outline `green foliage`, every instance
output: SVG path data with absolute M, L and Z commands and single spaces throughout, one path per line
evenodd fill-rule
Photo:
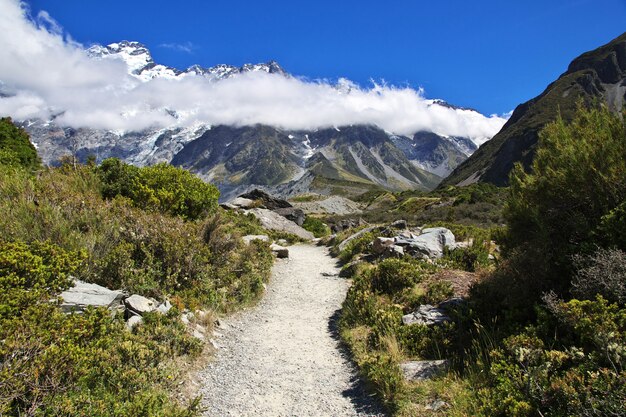
M 493 389 L 481 392 L 482 415 L 497 416 L 511 415 L 522 416 L 546 415 L 563 416 L 621 415 L 626 398 L 626 374 L 624 366 L 626 362 L 626 311 L 600 298 L 596 300 L 562 302 L 554 301 L 549 303 L 552 315 L 544 315 L 535 328 L 530 328 L 525 332 L 511 337 L 504 341 L 503 347 L 492 352 L 492 364 L 489 373 Z M 556 341 L 541 337 L 541 326 L 553 330 L 554 318 L 566 336 Z
M 392 295 L 421 281 L 422 276 L 421 271 L 414 262 L 393 258 L 389 258 L 380 262 L 375 269 L 371 271 L 371 283 L 372 287 L 375 291 L 387 294 Z
M 179 320 L 179 309 L 173 308 L 168 315 L 145 315 L 143 324 L 128 332 L 121 317 L 112 317 L 109 310 L 89 310 L 83 314 L 64 315 L 55 304 L 55 297 L 70 284 L 69 274 L 83 280 L 162 299 L 168 296 L 177 307 L 231 311 L 258 299 L 268 278 L 273 259 L 267 244 L 259 241 L 245 246 L 240 238 L 242 234 L 260 234 L 264 232 L 257 219 L 212 208 L 207 218 L 188 205 L 183 213 L 151 207 L 139 207 L 129 198 L 123 196 L 126 180 L 118 174 L 126 172 L 123 164 L 117 164 L 117 179 L 108 178 L 109 185 L 116 183 L 122 191 L 111 191 L 112 199 L 104 199 L 102 193 L 107 184 L 96 167 L 69 165 L 43 170 L 35 177 L 25 170 L 12 167 L 0 166 L 0 304 L 0 415 L 39 415 L 108 416 L 112 415 L 191 416 L 198 414 L 198 400 L 183 407 L 171 396 L 178 388 L 184 369 L 177 358 L 198 356 L 203 347 Z M 205 201 L 216 202 L 217 194 L 210 195 Z M 196 221 L 187 220 L 198 214 Z
M 329 235 L 331 231 L 329 227 L 319 219 L 315 218 L 316 217 L 307 216 L 302 226 L 306 230 L 311 232 L 316 238 L 320 238 Z
M 193 408 L 184 409 L 169 398 L 166 390 L 173 380 L 172 371 L 163 366 L 166 359 L 182 355 L 198 355 L 202 348 L 200 343 L 188 333 L 176 316 L 146 316 L 145 325 L 140 327 L 141 335 L 134 335 L 124 330 L 123 321 L 105 309 L 89 309 L 82 314 L 63 314 L 51 300 L 70 284 L 68 274 L 73 272 L 83 260 L 82 254 L 69 253 L 47 242 L 35 242 L 29 245 L 19 242 L 13 242 L 0 245 L 0 357 L 0 414 L 5 415 L 38 415 L 91 415 L 96 416 L 125 415 L 130 411 L 141 412 L 145 415 L 191 416 Z
M 14 125 L 10 118 L 0 118 L 0 165 L 18 166 L 30 171 L 38 170 L 41 166 L 41 162 L 34 146 L 30 141 L 28 134 L 22 129 Z
M 574 254 L 589 252 L 597 242 L 596 235 L 606 229 L 611 222 L 620 222 L 621 205 L 626 200 L 626 126 L 624 119 L 610 112 L 607 108 L 586 109 L 580 103 L 576 116 L 569 125 L 561 118 L 548 125 L 541 134 L 531 173 L 527 173 L 518 165 L 512 174 L 510 195 L 506 208 L 506 216 L 509 227 L 509 238 L 506 246 L 509 252 L 518 249 L 535 257 L 538 264 L 535 273 L 543 275 L 540 290 L 553 289 L 562 293 L 568 290 L 572 273 L 571 258 Z
M 376 236 L 372 232 L 368 232 L 352 240 L 347 243 L 343 250 L 341 250 L 338 256 L 341 261 L 345 263 L 352 261 L 357 255 L 366 252 L 370 244 L 372 243 Z
M 216 209 L 219 192 L 216 187 L 203 181 L 186 170 L 162 163 L 147 167 L 139 168 L 124 163 L 117 159 L 112 158 L 104 161 L 99 168 L 100 173 L 103 183 L 103 197 L 112 198 L 119 195 L 128 198 L 138 207 L 192 220 L 197 219 Z

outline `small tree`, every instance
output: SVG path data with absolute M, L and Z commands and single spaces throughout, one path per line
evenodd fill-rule
M 517 165 L 511 175 L 510 195 L 504 212 L 510 228 L 506 248 L 509 253 L 515 252 L 532 258 L 534 279 L 542 286 L 541 290 L 553 289 L 562 293 L 568 290 L 573 271 L 572 256 L 579 253 L 586 254 L 594 252 L 596 245 L 604 241 L 602 225 L 608 221 L 607 216 L 626 200 L 626 128 L 623 117 L 610 111 L 605 107 L 586 109 L 580 102 L 575 118 L 571 123 L 567 123 L 560 117 L 543 130 L 530 173 L 524 172 L 521 165 Z

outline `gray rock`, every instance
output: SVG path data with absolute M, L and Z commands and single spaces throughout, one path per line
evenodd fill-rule
M 164 315 L 168 313 L 172 307 L 171 302 L 170 304 L 169 300 L 166 300 L 166 301 L 160 304 L 155 310 Z
M 451 321 L 450 317 L 446 315 L 445 310 L 426 304 L 424 305 L 420 305 L 418 309 L 412 313 L 403 316 L 402 321 L 404 325 L 411 325 L 415 324 L 431 326 L 432 325 L 440 324 Z
M 140 315 L 156 310 L 157 306 L 155 301 L 139 295 L 134 294 L 124 300 L 124 303 L 129 310 Z
M 379 229 L 379 227 L 375 226 L 371 226 L 373 227 L 368 227 L 361 230 L 350 236 L 338 245 L 338 250 L 342 250 L 346 247 L 349 242 L 360 237 L 365 234 Z
M 310 240 L 314 239 L 314 235 L 291 221 L 270 210 L 266 209 L 257 208 L 247 211 L 256 217 L 266 229 L 282 231 L 293 234 L 303 239 Z
M 421 381 L 433 378 L 444 373 L 448 368 L 449 364 L 447 360 L 427 360 L 423 361 L 410 361 L 399 364 L 404 377 L 407 381 Z
M 449 406 L 449 404 L 444 401 L 437 399 L 425 406 L 425 409 L 434 411 L 438 411 L 441 409 Z
M 249 245 L 251 241 L 256 240 L 260 240 L 265 242 L 269 242 L 270 240 L 268 236 L 266 235 L 247 235 L 242 237 L 242 239 L 246 245 Z
M 372 251 L 376 254 L 382 254 L 386 252 L 389 247 L 394 246 L 394 239 L 392 238 L 380 237 L 376 237 L 373 242 Z
M 404 257 L 405 251 L 404 253 L 404 249 L 402 246 L 394 245 L 393 245 L 388 247 L 387 246 L 386 250 L 383 255 L 386 257 L 391 257 L 400 258 Z
M 286 208 L 279 208 L 272 211 L 292 221 L 298 225 L 298 226 L 302 226 L 305 220 L 305 214 L 302 209 L 291 207 Z
M 401 235 L 395 237 L 395 244 L 406 248 L 405 251 L 413 255 L 424 256 L 430 259 L 438 259 L 442 257 L 444 253 L 444 249 L 447 248 L 452 250 L 456 248 L 455 237 L 449 229 L 441 228 L 428 228 L 422 230 L 422 234 L 416 237 L 408 237 Z
M 280 199 L 272 196 L 264 191 L 259 189 L 255 189 L 251 191 L 241 195 L 238 197 L 254 201 L 254 206 L 260 207 L 271 210 L 275 210 L 281 208 L 288 208 L 293 206 L 285 200 Z
M 405 220 L 396 220 L 398 221 L 394 221 L 391 225 L 391 227 L 398 229 L 407 229 L 407 221 Z
M 143 319 L 141 316 L 137 315 L 132 315 L 126 322 L 126 326 L 128 330 L 132 330 L 133 329 L 137 326 L 143 323 Z
M 272 244 L 271 243 L 270 248 L 275 255 L 279 258 L 288 258 L 289 256 L 289 250 L 286 248 L 276 244 Z
M 249 208 L 253 208 L 255 204 L 255 201 L 253 200 L 241 197 L 236 197 L 236 198 L 228 202 L 227 204 L 234 207 L 239 208 L 247 209 Z
M 87 306 L 100 307 L 104 307 L 114 309 L 120 306 L 124 295 L 121 291 L 113 291 L 99 285 L 87 283 L 75 279 L 73 287 L 61 293 L 60 296 L 63 300 L 60 306 L 64 312 L 70 312 L 74 311 L 79 312 L 83 311 Z

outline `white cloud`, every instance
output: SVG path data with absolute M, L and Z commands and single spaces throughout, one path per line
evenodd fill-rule
M 159 47 L 164 48 L 186 53 L 192 53 L 197 47 L 192 42 L 186 41 L 188 42 L 180 43 L 163 43 L 159 45 Z
M 340 80 L 336 85 L 323 81 L 311 81 L 260 72 L 251 72 L 217 82 L 194 76 L 177 79 L 158 79 L 142 82 L 128 75 L 124 62 L 117 60 L 93 60 L 87 56 L 83 47 L 64 35 L 59 25 L 45 12 L 40 13 L 36 23 L 29 19 L 25 7 L 16 0 L 0 0 L 0 49 L 0 87 L 14 96 L 0 99 L 0 113 L 19 119 L 39 117 L 45 119 L 57 114 L 56 122 L 68 126 L 130 131 L 174 125 L 190 125 L 198 121 L 211 124 L 243 125 L 261 123 L 289 129 L 311 129 L 353 124 L 370 123 L 397 134 L 411 134 L 424 129 L 448 136 L 469 136 L 480 144 L 497 133 L 506 120 L 498 116 L 486 117 L 473 111 L 453 109 L 435 104 L 425 99 L 422 90 L 374 84 L 369 88 L 362 88 L 347 80 Z M 179 118 L 173 118 L 167 110 L 174 110 Z

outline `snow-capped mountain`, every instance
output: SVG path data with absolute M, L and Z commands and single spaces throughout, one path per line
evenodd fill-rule
M 183 78 L 189 76 L 202 76 L 214 80 L 220 80 L 232 77 L 242 73 L 251 72 L 263 72 L 287 76 L 288 74 L 274 61 L 256 64 L 246 64 L 240 67 L 222 64 L 207 68 L 197 65 L 193 65 L 183 71 L 163 65 L 155 63 L 149 50 L 139 42 L 129 41 L 122 41 L 118 43 L 113 43 L 106 46 L 94 45 L 87 50 L 88 55 L 95 59 L 115 59 L 123 61 L 127 65 L 129 73 L 141 81 L 148 81 L 155 78 L 165 78 L 170 79 Z
M 141 165 L 168 162 L 184 167 L 217 184 L 227 197 L 253 185 L 280 187 L 282 195 L 297 191 L 331 192 L 341 189 L 349 195 L 373 188 L 397 189 L 430 189 L 475 151 L 480 143 L 489 138 L 440 135 L 429 131 L 419 132 L 411 136 L 397 135 L 370 124 L 340 126 L 333 128 L 305 130 L 292 130 L 254 123 L 238 127 L 209 124 L 201 121 L 188 125 L 177 124 L 135 132 L 131 131 L 61 127 L 53 120 L 26 120 L 21 123 L 30 134 L 44 162 L 52 165 L 66 154 L 74 154 L 84 161 L 92 154 L 99 161 L 109 157 L 118 157 L 132 164 Z M 95 45 L 86 50 L 92 60 L 118 60 L 126 64 L 128 73 L 142 84 L 156 79 L 183 80 L 189 77 L 202 77 L 216 83 L 252 72 L 262 72 L 293 79 L 277 62 L 247 64 L 240 67 L 222 64 L 207 68 L 197 65 L 181 70 L 156 63 L 145 46 L 137 42 L 122 41 L 105 46 Z M 425 106 L 465 113 L 470 117 L 484 117 L 474 110 L 455 107 L 441 100 L 424 100 Z M 348 95 L 359 88 L 348 80 L 341 79 L 334 87 L 340 94 Z M 180 117 L 176 109 L 163 108 L 164 112 L 175 122 Z

